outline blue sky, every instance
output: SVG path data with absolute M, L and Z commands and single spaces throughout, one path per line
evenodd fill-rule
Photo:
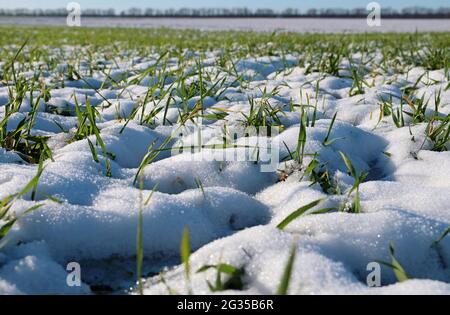
M 120 10 L 132 7 L 148 8 L 146 7 L 159 8 L 204 7 L 232 7 L 265 8 L 282 9 L 288 7 L 298 8 L 303 10 L 311 8 L 321 8 L 325 7 L 330 8 L 342 7 L 345 8 L 364 7 L 372 0 L 343 0 L 339 1 L 333 0 L 74 0 L 80 4 L 82 8 L 112 8 Z M 0 8 L 58 8 L 65 7 L 70 0 L 0 0 Z M 409 6 L 423 6 L 435 8 L 442 6 L 448 7 L 450 4 L 448 0 L 431 0 L 427 1 L 419 0 L 377 0 L 383 6 L 397 8 L 401 8 Z

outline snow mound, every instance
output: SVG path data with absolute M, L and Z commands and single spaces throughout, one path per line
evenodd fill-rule
M 245 270 L 241 278 L 243 285 L 241 290 L 232 290 L 227 293 L 240 294 L 274 294 L 278 289 L 293 243 L 297 248 L 297 254 L 295 258 L 292 275 L 289 286 L 289 294 L 390 294 L 397 292 L 404 294 L 450 294 L 450 285 L 440 281 L 422 280 L 416 279 L 379 288 L 370 288 L 366 286 L 365 280 L 354 274 L 354 269 L 337 260 L 338 255 L 346 256 L 348 261 L 352 261 L 353 267 L 361 264 L 360 269 L 366 270 L 367 260 L 363 257 L 359 257 L 356 252 L 352 255 L 346 251 L 340 254 L 340 248 L 331 240 L 337 241 L 341 235 L 322 237 L 322 242 L 329 244 L 328 252 L 321 252 L 309 236 L 302 234 L 297 237 L 270 227 L 255 227 L 238 233 L 232 236 L 216 241 L 205 246 L 191 256 L 191 280 L 188 284 L 182 266 L 163 274 L 166 284 L 161 283 L 160 277 L 150 278 L 145 290 L 145 294 L 167 294 L 169 289 L 181 294 L 192 288 L 194 294 L 206 294 L 210 292 L 207 281 L 214 284 L 216 272 L 213 268 L 205 272 L 195 272 L 204 266 L 225 263 Z M 390 270 L 383 270 L 382 274 L 387 274 L 392 277 Z M 380 249 L 387 250 L 387 246 L 380 245 Z M 414 246 L 413 239 L 410 244 L 413 250 Z M 358 240 L 354 240 L 353 244 L 358 245 Z M 223 275 L 224 281 L 227 277 Z M 379 257 L 384 258 L 385 254 Z
M 197 248 L 211 241 L 247 227 L 266 223 L 270 218 L 268 208 L 244 193 L 228 188 L 205 188 L 203 193 L 201 190 L 189 190 L 177 195 L 154 192 L 148 205 L 139 202 L 147 199 L 151 191 L 143 191 L 141 196 L 140 190 L 132 187 L 105 187 L 93 201 L 91 206 L 72 205 L 67 203 L 61 204 L 50 202 L 26 216 L 18 223 L 17 231 L 13 233 L 15 241 L 28 242 L 36 239 L 46 241 L 53 256 L 59 261 L 65 261 L 69 259 L 103 259 L 118 255 L 129 257 L 136 255 L 136 234 L 139 210 L 142 206 L 144 250 L 147 256 L 170 255 L 178 255 L 180 238 L 184 227 L 191 231 L 192 248 Z M 30 202 L 22 202 L 16 211 L 29 208 Z

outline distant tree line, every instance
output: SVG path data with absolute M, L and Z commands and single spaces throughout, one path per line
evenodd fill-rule
M 281 11 L 277 11 L 270 9 L 257 9 L 253 10 L 246 8 L 201 8 L 197 9 L 193 8 L 168 9 L 162 10 L 149 8 L 145 9 L 137 8 L 129 8 L 128 10 L 118 11 L 112 9 L 86 9 L 82 10 L 82 16 L 101 17 L 363 17 L 367 16 L 368 12 L 366 8 L 344 9 L 340 8 L 312 9 L 305 11 L 293 8 L 288 8 Z M 411 7 L 398 10 L 390 8 L 382 8 L 381 15 L 385 18 L 450 18 L 450 7 L 443 7 L 435 9 L 420 7 Z M 24 8 L 10 9 L 0 9 L 0 16 L 67 16 L 67 11 L 65 8 L 52 9 L 28 9 Z

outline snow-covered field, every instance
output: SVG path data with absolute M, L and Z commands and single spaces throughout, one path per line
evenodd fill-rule
M 313 32 L 326 33 L 339 33 L 346 32 L 351 33 L 374 32 L 405 32 L 410 33 L 417 32 L 441 32 L 450 31 L 450 23 L 448 19 L 382 19 L 381 25 L 377 27 L 369 27 L 365 18 L 351 18 L 347 19 L 343 18 L 135 18 L 117 17 L 113 18 L 107 17 L 86 17 L 82 16 L 81 21 L 82 25 L 88 27 L 124 27 L 147 28 L 160 28 L 218 30 L 264 31 L 286 30 L 287 31 L 305 33 Z M 0 24 L 19 25 L 62 26 L 66 25 L 66 17 L 0 17 Z
M 444 234 L 450 225 L 450 156 L 449 152 L 450 102 L 448 34 L 369 38 L 297 37 L 250 34 L 212 34 L 160 33 L 167 42 L 134 46 L 111 40 L 111 45 L 79 44 L 43 46 L 2 44 L 0 70 L 0 294 L 50 294 L 137 293 L 154 294 L 181 293 L 271 294 L 281 291 L 283 274 L 290 274 L 286 283 L 289 294 L 450 294 L 450 238 Z M 276 171 L 262 172 L 259 160 L 217 159 L 224 152 L 238 153 L 262 138 L 273 150 L 278 143 Z M 174 153 L 169 149 L 196 143 L 196 124 L 201 117 L 204 146 L 201 152 Z M 280 133 L 265 137 L 229 136 L 245 127 L 276 128 Z M 81 286 L 67 286 L 67 263 L 76 261 L 81 267 Z M 381 267 L 381 287 L 368 287 L 371 262 Z M 214 36 L 224 47 L 199 49 L 203 37 Z M 142 266 L 143 287 L 136 286 L 136 266 Z M 169 40 L 178 36 L 177 47 Z M 193 254 L 187 256 L 187 241 Z

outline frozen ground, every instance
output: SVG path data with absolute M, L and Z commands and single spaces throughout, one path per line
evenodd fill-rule
M 450 236 L 437 241 L 450 225 L 450 155 L 447 151 L 450 107 L 449 70 L 442 68 L 431 70 L 407 62 L 399 56 L 397 60 L 383 58 L 383 51 L 376 47 L 340 57 L 336 68 L 316 66 L 318 53 L 310 56 L 298 51 L 278 57 L 274 52 L 256 57 L 240 55 L 226 56 L 221 49 L 201 52 L 185 50 L 164 54 L 158 51 L 122 50 L 108 51 L 82 47 L 65 46 L 57 49 L 44 48 L 57 62 L 37 56 L 25 66 L 16 60 L 15 85 L 8 61 L 0 62 L 3 80 L 0 84 L 0 124 L 2 131 L 0 154 L 0 210 L 12 207 L 0 223 L 4 228 L 14 217 L 20 217 L 2 241 L 0 252 L 0 294 L 86 294 L 102 292 L 134 293 L 136 276 L 136 243 L 139 215 L 142 210 L 142 234 L 144 294 L 189 293 L 212 293 L 207 281 L 216 286 L 216 267 L 197 273 L 201 267 L 228 264 L 219 293 L 271 294 L 277 291 L 292 247 L 296 248 L 288 294 L 450 294 Z M 193 142 L 196 136 L 187 127 L 180 136 L 177 122 L 193 127 L 193 117 L 203 119 L 205 141 L 209 144 L 224 141 L 212 137 L 213 132 L 231 133 L 244 126 L 272 126 L 280 128 L 280 133 L 269 139 L 269 144 L 279 143 L 277 171 L 262 173 L 259 162 L 205 159 L 222 153 L 222 149 L 207 147 L 202 160 L 188 152 L 172 156 L 168 149 Z M 369 288 L 366 283 L 367 265 L 375 261 L 393 262 L 394 256 L 409 278 L 399 276 L 389 266 L 381 265 L 381 287 Z M 192 251 L 189 282 L 179 259 L 182 231 L 188 227 Z M 39 155 L 25 149 L 34 136 L 44 140 L 52 154 L 41 148 L 34 148 L 47 157 L 37 181 L 31 181 L 39 172 Z M 80 262 L 82 287 L 69 287 L 66 283 L 66 265 L 70 262 Z M 282 230 L 276 226 L 296 210 L 318 199 L 322 202 L 295 219 Z M 234 267 L 234 283 L 227 282 L 230 266 Z M 238 145 L 246 139 L 242 138 L 227 140 Z M 230 147 L 225 151 L 239 151 L 243 147 Z M 30 181 L 36 185 L 21 193 Z M 41 206 L 29 213 L 24 212 L 37 204 Z M 320 214 L 309 214 L 323 208 L 329 209 Z M 392 257 L 389 250 L 391 242 L 395 251 Z
M 450 23 L 448 19 L 383 19 L 380 27 L 368 27 L 366 19 L 320 18 L 126 18 L 82 17 L 82 25 L 88 27 L 123 27 L 154 28 L 163 27 L 179 29 L 224 30 L 267 31 L 283 30 L 302 33 L 309 33 L 313 32 L 324 33 L 337 33 L 384 32 L 441 32 L 450 31 Z M 9 25 L 29 25 L 52 26 L 62 26 L 66 25 L 66 17 L 0 17 L 0 24 Z

